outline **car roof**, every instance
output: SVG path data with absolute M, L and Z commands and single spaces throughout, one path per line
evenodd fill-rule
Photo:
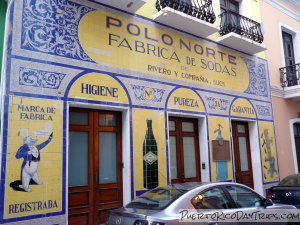
M 184 190 L 188 191 L 192 190 L 196 188 L 207 186 L 211 186 L 228 185 L 234 185 L 245 186 L 240 184 L 231 182 L 188 182 L 184 183 L 179 183 L 168 185 L 174 187 L 176 189 Z
M 199 187 L 202 186 L 209 184 L 208 182 L 188 182 L 184 183 L 180 183 L 172 184 L 171 186 L 175 188 L 176 189 L 186 190 L 188 191 Z

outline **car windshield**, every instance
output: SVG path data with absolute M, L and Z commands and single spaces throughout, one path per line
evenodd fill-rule
M 152 190 L 140 196 L 131 202 L 127 205 L 126 204 L 126 208 L 151 209 L 154 210 L 160 210 L 166 207 L 172 202 L 178 198 L 186 192 L 186 190 L 177 189 L 174 187 L 170 186 L 166 186 L 164 187 L 160 187 Z
M 300 186 L 300 176 L 298 175 L 291 175 L 293 176 L 289 176 L 283 179 L 279 184 L 279 186 Z

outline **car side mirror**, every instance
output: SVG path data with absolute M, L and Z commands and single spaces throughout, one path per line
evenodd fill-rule
M 264 198 L 264 203 L 265 207 L 270 206 L 274 205 L 273 204 L 272 200 L 267 198 L 265 200 Z

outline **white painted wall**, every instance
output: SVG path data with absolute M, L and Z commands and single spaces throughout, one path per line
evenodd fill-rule
M 250 121 L 248 122 L 249 128 L 249 132 L 250 144 L 251 152 L 252 168 L 254 185 L 254 189 L 263 196 L 264 191 L 263 186 L 262 167 L 261 159 L 260 144 L 259 139 L 260 141 L 258 126 L 258 122 L 256 121 Z

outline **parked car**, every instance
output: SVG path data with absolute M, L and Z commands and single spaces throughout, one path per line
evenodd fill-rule
M 271 199 L 274 203 L 288 204 L 293 205 L 300 209 L 300 174 L 295 174 L 288 176 L 285 178 L 276 186 L 271 187 L 268 192 L 267 197 L 267 198 Z
M 184 209 L 206 209 L 211 210 L 220 209 L 226 213 L 233 213 L 238 211 L 249 212 L 253 210 L 259 209 L 263 210 L 268 209 L 297 209 L 293 206 L 272 203 L 272 201 L 263 197 L 251 189 L 245 186 L 240 184 L 224 182 L 214 183 L 202 183 L 194 182 L 190 183 L 174 184 L 156 188 L 138 197 L 124 207 L 111 211 L 108 218 L 108 225 L 172 225 L 195 224 L 210 225 L 221 224 L 225 224 L 226 221 L 222 222 L 215 222 L 211 221 L 194 223 L 183 223 L 178 220 L 184 215 L 179 213 Z M 254 224 L 252 223 L 243 222 L 242 225 L 250 224 Z M 226 223 L 226 224 L 235 225 L 235 222 Z M 260 222 L 256 224 L 262 225 L 266 223 Z M 285 223 L 275 223 L 278 224 L 287 224 Z

